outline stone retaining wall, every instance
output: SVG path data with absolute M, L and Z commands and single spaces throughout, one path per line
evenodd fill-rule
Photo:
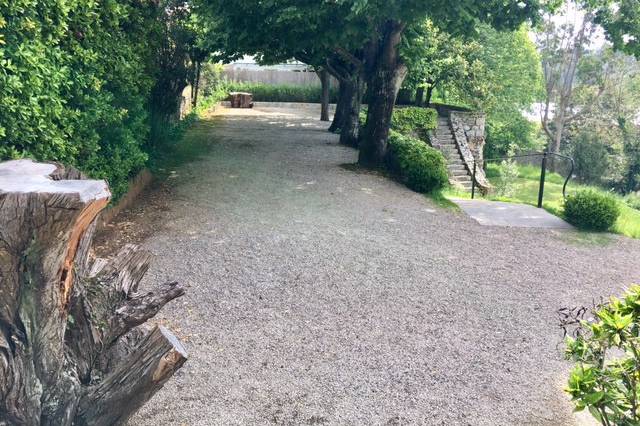
M 490 185 L 484 173 L 483 166 L 483 152 L 486 140 L 485 137 L 485 126 L 486 114 L 481 112 L 473 112 L 449 111 L 449 120 L 456 142 L 470 173 L 473 171 L 473 164 L 476 163 L 476 183 L 484 193 L 490 189 Z

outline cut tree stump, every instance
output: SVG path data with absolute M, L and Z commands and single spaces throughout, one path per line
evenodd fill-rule
M 186 351 L 168 330 L 158 326 L 149 332 L 140 326 L 155 315 L 168 302 L 185 293 L 177 283 L 168 283 L 153 292 L 138 293 L 138 285 L 148 268 L 152 255 L 133 245 L 127 245 L 113 260 L 91 259 L 90 250 L 98 214 L 108 203 L 110 195 L 106 182 L 86 179 L 75 169 L 27 160 L 0 162 L 0 425 L 110 425 L 124 422 L 159 389 L 187 359 Z
M 254 104 L 253 105 L 252 95 L 251 93 L 241 92 L 230 92 L 229 95 L 232 108 L 253 108 Z

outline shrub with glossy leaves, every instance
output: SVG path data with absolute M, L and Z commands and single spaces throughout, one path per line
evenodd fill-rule
M 75 166 L 92 177 L 107 179 L 115 199 L 127 191 L 128 179 L 143 167 L 154 148 L 150 141 L 150 111 L 159 109 L 157 99 L 150 97 L 153 89 L 171 104 L 176 104 L 177 97 L 171 95 L 159 85 L 160 80 L 172 84 L 181 81 L 162 64 L 180 62 L 171 55 L 171 62 L 165 58 L 191 41 L 168 36 L 176 26 L 176 10 L 185 10 L 182 0 L 164 0 L 157 2 L 130 0 L 105 1 L 81 0 L 0 0 L 0 161 L 12 158 L 29 157 L 39 160 L 52 160 Z
M 387 163 L 390 171 L 401 179 L 407 186 L 415 191 L 425 193 L 441 189 L 448 183 L 447 167 L 445 158 L 439 151 L 429 146 L 423 141 L 391 131 L 389 139 L 389 148 L 387 158 Z
M 640 386 L 640 309 L 640 286 L 632 286 L 622 299 L 612 298 L 610 302 L 597 308 L 593 314 L 593 319 L 584 320 L 585 314 L 575 320 L 580 321 L 573 338 L 569 337 L 566 342 L 566 358 L 577 362 L 570 375 L 566 390 L 571 396 L 577 411 L 587 409 L 602 425 L 640 425 L 640 394 L 637 390 Z
M 615 223 L 620 213 L 620 207 L 617 200 L 611 195 L 590 189 L 579 191 L 575 194 L 567 197 L 564 207 L 564 214 L 566 219 L 575 226 L 582 229 L 598 231 L 604 231 L 610 229 Z

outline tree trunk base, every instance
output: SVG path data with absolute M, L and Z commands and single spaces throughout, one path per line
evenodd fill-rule
M 152 256 L 133 245 L 126 246 L 113 260 L 91 259 L 89 255 L 98 214 L 108 203 L 110 195 L 105 181 L 86 180 L 76 169 L 67 169 L 55 164 L 35 163 L 29 159 L 0 163 L 0 316 L 0 424 L 25 425 L 115 424 L 111 420 L 123 421 L 151 397 L 186 360 L 186 352 L 165 329 L 157 329 L 147 335 L 136 327 L 154 316 L 164 304 L 185 293 L 175 282 L 162 287 L 156 292 L 137 294 L 138 285 L 148 268 Z M 95 395 L 110 384 L 117 383 L 119 403 L 106 404 L 116 398 L 101 399 Z M 124 360 L 116 355 L 129 353 L 145 361 L 132 362 L 132 355 Z M 122 376 L 125 369 L 128 375 L 126 381 Z

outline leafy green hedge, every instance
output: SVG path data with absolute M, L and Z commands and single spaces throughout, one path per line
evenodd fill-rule
M 165 118 L 176 112 L 162 109 L 163 105 L 176 106 L 179 95 L 165 91 L 164 86 L 182 87 L 186 82 L 188 72 L 183 63 L 171 69 L 161 57 L 185 51 L 181 43 L 192 43 L 184 34 L 191 30 L 184 25 L 188 16 L 174 11 L 182 10 L 178 1 L 141 2 L 137 0 L 64 0 L 0 0 L 0 160 L 24 157 L 56 161 L 75 166 L 92 177 L 108 179 L 115 200 L 127 190 L 128 179 L 144 167 L 158 141 L 150 142 L 152 123 L 162 123 L 153 127 L 171 127 Z M 152 96 L 156 92 L 162 92 L 162 102 Z
M 620 207 L 617 200 L 613 196 L 593 190 L 580 190 L 574 195 L 568 196 L 565 202 L 564 209 L 564 213 L 567 220 L 579 228 L 590 230 L 604 231 L 610 229 L 615 223 L 620 213 Z
M 260 83 L 238 82 L 229 82 L 224 85 L 226 92 L 239 91 L 252 93 L 254 102 L 289 102 L 312 103 L 321 103 L 321 86 L 274 85 Z M 330 92 L 330 102 L 334 103 L 337 102 L 337 87 L 331 87 Z
M 420 138 L 420 139 L 428 141 L 427 132 L 437 127 L 437 119 L 438 115 L 436 110 L 431 108 L 411 107 L 396 107 L 393 112 L 392 121 L 392 129 L 402 134 Z
M 425 193 L 436 191 L 446 186 L 448 182 L 447 163 L 441 152 L 429 146 L 423 141 L 399 133 L 392 130 L 389 137 L 389 146 L 387 162 L 390 171 L 409 187 L 415 191 Z
M 53 160 L 76 166 L 94 178 L 107 178 L 116 197 L 126 190 L 127 179 L 145 165 L 147 155 L 143 147 L 148 133 L 148 95 L 154 81 L 147 66 L 153 53 L 149 46 L 156 23 L 155 11 L 134 1 L 96 2 L 89 0 L 70 0 L 63 3 L 53 0 L 13 0 L 0 2 L 0 147 L 0 160 L 29 156 L 39 160 Z

